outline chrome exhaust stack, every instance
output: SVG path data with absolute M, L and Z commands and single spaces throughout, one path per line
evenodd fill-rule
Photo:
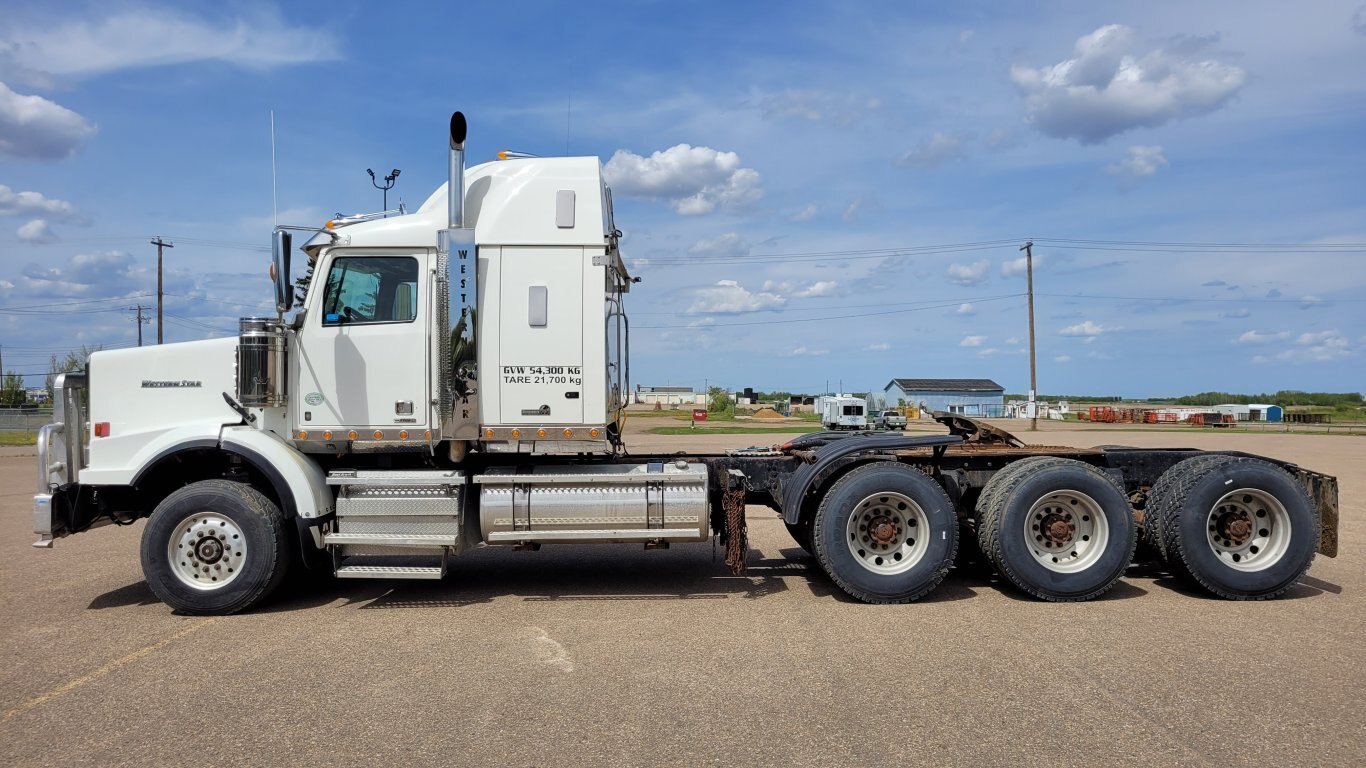
M 465 226 L 463 204 L 465 194 L 464 167 L 464 146 L 468 127 L 463 114 L 457 111 L 451 115 L 449 135 L 448 227 L 438 232 L 438 253 L 437 302 L 439 387 L 438 412 L 434 417 L 442 440 L 477 440 L 479 436 L 477 381 L 476 313 L 478 296 L 477 259 L 474 230 Z

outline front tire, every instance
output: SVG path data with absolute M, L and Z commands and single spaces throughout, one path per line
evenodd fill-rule
M 141 561 L 146 580 L 156 596 L 179 613 L 194 615 L 225 615 L 248 609 L 267 597 L 280 585 L 288 568 L 290 547 L 286 538 L 285 518 L 276 505 L 254 488 L 240 483 L 216 479 L 192 483 L 170 494 L 157 506 L 142 534 Z
M 978 537 L 981 550 L 998 572 L 1015 586 L 1036 597 L 1054 602 L 1091 600 L 1114 587 L 1132 560 L 1137 538 L 1133 514 L 1126 498 L 1105 474 L 1083 462 L 1053 457 L 1020 460 L 994 476 L 983 491 L 978 507 Z
M 953 504 L 942 488 L 931 478 L 909 466 L 881 460 L 850 471 L 825 493 L 814 518 L 812 533 L 813 554 L 831 579 L 848 595 L 867 603 L 904 603 L 913 601 L 930 592 L 943 580 L 953 562 L 957 546 L 958 526 Z

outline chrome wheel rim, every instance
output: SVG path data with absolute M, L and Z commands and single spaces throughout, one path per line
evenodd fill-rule
M 1109 541 L 1109 524 L 1100 505 L 1090 495 L 1074 490 L 1060 490 L 1042 497 L 1032 505 L 1024 521 L 1023 531 L 1029 552 L 1036 561 L 1046 569 L 1058 573 L 1073 573 L 1085 570 L 1093 565 L 1103 556 Z
M 167 557 L 172 571 L 180 582 L 192 589 L 210 591 L 223 588 L 239 576 L 247 560 L 247 548 L 244 533 L 233 520 L 219 513 L 206 511 L 189 515 L 178 523 L 168 543 Z
M 1229 492 L 1213 505 L 1205 521 L 1206 540 L 1210 548 L 1223 564 L 1235 570 L 1246 572 L 1255 572 L 1271 567 L 1281 560 L 1289 548 L 1292 532 L 1289 515 L 1284 506 L 1272 495 L 1260 490 L 1246 488 Z
M 846 525 L 845 541 L 850 553 L 863 568 L 881 575 L 891 575 L 901 573 L 913 567 L 923 558 L 927 548 L 929 529 L 928 517 L 917 503 L 901 493 L 888 492 L 869 495 L 857 504 L 849 515 Z

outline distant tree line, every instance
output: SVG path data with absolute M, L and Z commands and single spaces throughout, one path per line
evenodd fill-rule
M 1175 402 L 1179 405 L 1204 406 L 1224 404 L 1246 404 L 1261 403 L 1285 406 L 1312 406 L 1334 408 L 1343 406 L 1352 407 L 1360 407 L 1364 401 L 1361 393 L 1332 393 L 1308 392 L 1293 390 L 1282 390 L 1272 394 L 1267 393 L 1250 395 L 1220 392 L 1206 392 L 1177 398 Z

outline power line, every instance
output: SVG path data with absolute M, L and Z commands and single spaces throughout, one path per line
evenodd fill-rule
M 750 321 L 735 323 L 710 323 L 703 325 L 695 324 L 636 326 L 637 329 L 657 329 L 680 328 L 706 329 L 710 328 L 814 322 L 889 315 L 954 307 L 963 303 L 956 300 L 952 302 L 934 305 L 868 313 L 863 313 L 822 317 L 797 318 L 761 321 Z M 1020 297 L 1025 294 L 1016 293 L 997 297 L 978 300 L 982 303 Z

